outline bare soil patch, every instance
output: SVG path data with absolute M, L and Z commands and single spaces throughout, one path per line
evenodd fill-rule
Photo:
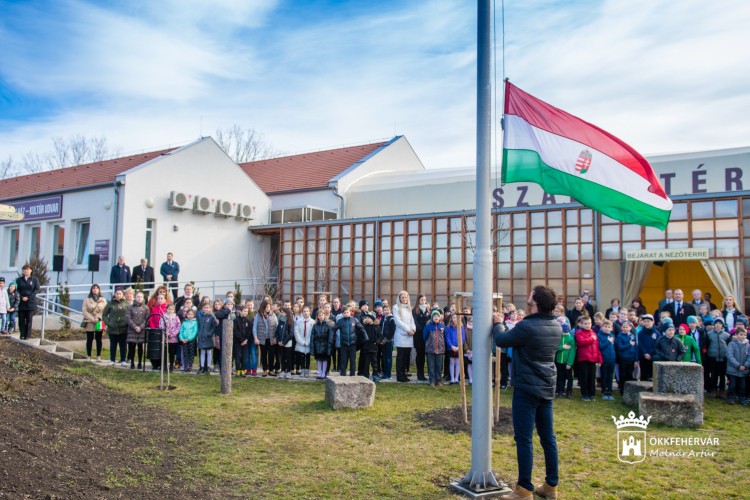
M 71 361 L 7 340 L 0 340 L 0 471 L 0 497 L 5 498 L 159 498 L 163 499 L 218 498 L 221 492 L 194 478 L 187 478 L 183 472 L 195 455 L 187 447 L 191 439 L 175 439 L 180 436 L 191 436 L 195 432 L 188 423 L 158 408 L 136 403 L 127 396 L 104 386 L 89 376 L 68 370 L 77 366 Z
M 47 340 L 56 342 L 61 341 L 75 341 L 86 340 L 86 333 L 84 329 L 74 328 L 69 330 L 55 330 L 45 329 L 45 339 Z M 41 331 L 39 330 L 32 329 L 31 338 L 41 338 Z M 104 339 L 107 338 L 105 333 Z
M 456 407 L 450 407 L 424 412 L 416 412 L 417 419 L 423 427 L 454 433 L 463 432 L 469 434 L 471 433 L 471 423 L 472 407 L 468 406 L 467 410 L 468 420 L 466 424 L 463 419 L 462 406 Z M 513 434 L 512 409 L 505 407 L 501 407 L 499 413 L 499 421 L 493 425 L 493 434 Z

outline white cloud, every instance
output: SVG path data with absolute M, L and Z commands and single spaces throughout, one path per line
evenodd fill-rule
M 475 157 L 476 44 L 476 6 L 457 1 L 432 1 L 369 7 L 343 18 L 335 14 L 280 23 L 272 2 L 174 2 L 168 4 L 154 2 L 131 4 L 125 14 L 74 2 L 62 21 L 40 19 L 42 27 L 57 30 L 59 41 L 42 38 L 42 47 L 58 48 L 45 55 L 35 40 L 0 29 L 0 45 L 13 44 L 0 62 L 0 76 L 19 88 L 63 101 L 62 111 L 41 121 L 0 126 L 0 155 L 19 155 L 33 147 L 48 147 L 50 136 L 76 132 L 106 136 L 129 152 L 197 138 L 202 116 L 204 136 L 236 122 L 259 129 L 279 148 L 291 152 L 384 138 L 404 133 L 428 168 L 472 165 Z M 720 0 L 707 5 L 691 0 L 679 2 L 638 0 L 629 2 L 546 3 L 541 1 L 506 5 L 506 73 L 516 85 L 538 97 L 614 133 L 643 153 L 719 148 L 749 144 L 744 127 L 750 106 L 746 81 L 750 78 L 748 21 L 750 4 Z

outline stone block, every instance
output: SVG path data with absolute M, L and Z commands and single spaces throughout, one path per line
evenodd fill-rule
M 653 382 L 643 381 L 629 381 L 626 382 L 623 394 L 623 401 L 626 405 L 633 406 L 638 406 L 639 402 L 639 394 L 642 392 L 652 392 Z
M 696 396 L 702 405 L 704 396 L 703 381 L 703 367 L 699 364 L 691 362 L 655 362 L 653 366 L 653 393 L 681 394 L 691 394 Z
M 332 406 L 334 410 L 345 408 L 359 409 L 373 406 L 374 402 L 376 384 L 366 378 L 360 376 L 350 377 L 342 377 L 339 375 L 331 374 L 326 378 L 325 385 L 325 401 Z
M 702 404 L 695 395 L 689 394 L 674 394 L 641 392 L 639 395 L 639 413 L 645 418 L 651 417 L 650 423 L 664 423 L 671 426 L 678 427 L 694 427 L 703 425 L 703 415 Z

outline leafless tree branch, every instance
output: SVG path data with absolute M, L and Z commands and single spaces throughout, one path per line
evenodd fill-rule
M 275 148 L 268 142 L 263 133 L 251 128 L 246 129 L 236 124 L 224 130 L 220 128 L 216 130 L 216 140 L 220 147 L 237 163 L 244 163 L 261 160 L 281 155 L 283 153 Z

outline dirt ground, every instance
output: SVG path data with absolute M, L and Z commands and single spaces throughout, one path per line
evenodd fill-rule
M 45 329 L 45 339 L 51 341 L 71 341 L 86 340 L 86 332 L 82 329 L 74 328 L 70 330 L 53 330 Z M 40 330 L 32 330 L 31 334 L 31 338 L 40 338 L 41 334 Z M 105 338 L 107 338 L 105 334 Z
M 468 423 L 463 422 L 462 406 L 458 406 L 423 412 L 417 412 L 417 419 L 423 427 L 435 429 L 453 433 L 463 432 L 471 434 L 471 423 L 472 407 L 468 405 L 467 409 Z M 512 412 L 511 408 L 501 406 L 499 416 L 499 421 L 493 425 L 493 434 L 513 434 Z
M 190 462 L 189 440 L 176 440 L 173 436 L 190 436 L 191 432 L 186 423 L 171 416 L 163 410 L 134 403 L 127 397 L 103 386 L 89 377 L 64 369 L 75 366 L 73 362 L 8 340 L 0 340 L 0 498 L 68 499 L 79 498 L 175 499 L 194 498 L 218 498 L 221 492 L 200 481 L 185 478 L 181 473 Z

